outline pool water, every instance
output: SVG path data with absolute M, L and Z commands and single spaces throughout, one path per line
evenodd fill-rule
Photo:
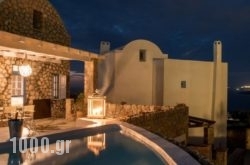
M 50 135 L 46 136 L 50 139 L 49 150 L 59 151 L 56 148 L 55 140 L 71 140 L 69 147 L 68 153 L 66 153 L 64 148 L 64 154 L 59 155 L 54 152 L 43 153 L 41 150 L 42 146 L 39 145 L 36 153 L 20 153 L 12 154 L 12 146 L 8 145 L 8 149 L 0 148 L 0 165 L 11 164 L 21 164 L 26 165 L 35 164 L 42 165 L 40 164 L 48 165 L 46 164 L 61 165 L 84 165 L 82 164 L 91 165 L 165 165 L 166 163 L 157 153 L 150 149 L 147 145 L 140 142 L 122 133 L 121 127 L 117 126 L 106 126 L 98 128 L 95 128 L 80 130 L 69 132 L 64 132 L 60 134 Z
M 98 154 L 90 150 L 83 156 L 81 156 L 77 158 L 66 163 L 64 164 L 69 164 L 80 165 L 84 164 L 91 165 L 164 165 L 163 161 L 161 160 L 159 156 L 147 147 L 141 143 L 130 138 L 118 132 L 110 132 L 112 133 L 105 134 L 106 138 L 105 141 L 106 147 L 101 150 Z

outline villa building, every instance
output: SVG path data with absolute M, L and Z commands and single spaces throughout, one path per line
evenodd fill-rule
M 214 54 L 214 61 L 197 61 L 172 59 L 162 52 L 158 46 L 151 42 L 146 40 L 135 40 L 120 48 L 110 51 L 110 42 L 101 42 L 100 52 L 106 60 L 99 62 L 99 76 L 98 84 L 102 94 L 107 96 L 107 101 L 113 103 L 148 105 L 164 105 L 175 106 L 176 104 L 183 103 L 189 107 L 189 115 L 210 120 L 216 121 L 214 128 L 215 146 L 226 147 L 227 125 L 227 63 L 222 62 L 222 43 L 219 41 L 215 41 L 213 46 Z M 203 137 L 203 128 L 191 128 L 188 135 L 196 138 Z
M 179 103 L 185 103 L 189 108 L 189 115 L 216 121 L 214 132 L 217 146 L 224 146 L 226 142 L 227 88 L 227 63 L 222 62 L 222 44 L 219 40 L 214 42 L 214 61 L 197 61 L 172 59 L 162 52 L 159 47 L 150 41 L 142 40 L 135 40 L 116 50 L 110 51 L 110 43 L 106 42 L 101 42 L 101 57 L 94 53 L 70 47 L 70 37 L 59 15 L 48 0 L 0 0 L 0 103 L 0 107 L 10 106 L 35 105 L 35 113 L 34 118 L 57 117 L 65 117 L 65 105 L 69 96 L 69 80 L 70 60 L 76 60 L 84 62 L 84 95 L 88 96 L 93 93 L 96 88 L 96 78 L 98 78 L 98 85 L 101 92 L 106 96 L 108 102 L 118 104 L 123 103 L 142 105 L 163 105 L 174 106 Z M 198 129 L 189 130 L 189 135 L 196 137 L 203 137 L 203 130 Z M 94 67 L 98 58 L 98 68 Z
M 1 104 L 0 107 L 5 106 L 19 106 L 33 104 L 35 105 L 35 118 L 54 117 L 63 117 L 65 112 L 65 99 L 69 97 L 69 80 L 70 60 L 76 60 L 85 62 L 86 69 L 85 82 L 89 85 L 85 85 L 85 91 L 93 93 L 93 88 L 89 89 L 91 82 L 92 72 L 87 72 L 92 65 L 91 59 L 97 58 L 97 54 L 76 49 L 70 47 L 70 37 L 64 26 L 63 22 L 57 12 L 48 0 L 0 0 L 0 82 L 0 100 Z

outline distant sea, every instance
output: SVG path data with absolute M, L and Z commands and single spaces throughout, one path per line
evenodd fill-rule
M 79 94 L 82 93 L 83 93 L 83 87 L 75 86 L 72 87 L 71 85 L 70 90 L 70 97 L 76 99 Z
M 228 110 L 229 112 L 236 111 L 249 111 L 250 113 L 250 94 L 243 94 L 231 89 L 229 89 L 228 92 Z
M 249 111 L 250 113 L 250 94 L 242 94 L 234 90 L 229 89 L 228 92 L 228 110 L 229 112 L 236 111 Z M 83 87 L 81 86 L 71 86 L 70 89 L 71 98 L 76 98 L 82 91 L 83 93 Z

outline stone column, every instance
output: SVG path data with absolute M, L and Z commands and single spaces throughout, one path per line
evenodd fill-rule
M 66 99 L 65 108 L 66 106 L 65 119 L 68 120 L 73 120 L 72 108 L 73 104 L 73 99 Z
M 95 63 L 92 59 L 92 61 L 85 61 L 85 63 L 84 68 L 85 66 L 84 73 L 84 104 L 87 105 L 87 97 L 90 95 L 94 93 L 95 87 L 95 74 L 94 76 L 95 70 Z

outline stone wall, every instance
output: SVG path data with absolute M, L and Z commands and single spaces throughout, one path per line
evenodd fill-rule
M 105 118 L 115 118 L 135 125 L 139 126 L 159 135 L 164 138 L 167 139 L 175 138 L 179 136 L 185 136 L 184 138 L 186 139 L 188 135 L 188 118 L 189 120 L 188 111 L 188 107 L 182 104 L 180 104 L 174 107 L 166 106 L 144 105 L 114 104 L 110 103 L 106 103 L 106 114 Z M 67 111 L 74 111 L 73 107 L 76 107 L 77 102 L 71 102 L 73 106 L 69 106 L 73 109 Z M 83 112 L 87 117 L 87 109 L 86 107 L 83 108 Z M 72 116 L 65 116 L 69 118 Z M 70 113 L 67 115 L 73 115 Z
M 122 120 L 135 125 L 139 126 L 159 135 L 164 138 L 168 139 L 171 138 L 175 138 L 179 136 L 185 136 L 185 140 L 188 133 L 188 107 L 182 104 L 178 105 L 174 107 L 166 106 L 143 105 L 116 104 L 108 103 L 106 105 L 106 118 L 114 118 Z M 84 108 L 84 111 L 87 112 L 87 108 Z
M 51 100 L 51 117 L 54 118 L 64 118 L 66 113 L 66 100 L 64 99 L 60 99 L 62 100 Z
M 146 129 L 153 133 L 157 134 L 166 139 L 171 139 L 185 135 L 184 139 L 186 139 L 188 134 L 188 109 L 189 108 L 184 105 L 177 105 L 177 106 L 170 108 L 172 107 L 160 107 L 162 108 L 156 107 L 153 112 L 151 109 L 149 112 L 141 112 L 137 115 L 131 116 L 130 117 L 125 119 L 126 122 L 133 124 Z
M 122 119 L 126 118 L 130 116 L 134 116 L 140 114 L 148 112 L 153 112 L 157 110 L 164 109 L 170 109 L 170 107 L 166 106 L 165 107 L 163 106 L 146 105 L 138 105 L 132 104 L 134 105 L 126 104 L 117 104 L 107 103 L 106 106 L 106 117 L 116 118 L 120 118 Z
M 69 46 L 70 44 L 70 37 L 67 32 L 61 19 L 57 12 L 48 0 L 3 0 L 0 4 L 0 30 L 1 30 L 28 37 L 46 41 L 58 44 Z M 34 22 L 33 18 L 33 14 L 34 10 L 38 11 L 42 13 L 41 22 L 41 28 L 34 28 L 33 23 Z
M 70 37 L 64 26 L 64 24 L 56 10 L 48 0 L 0 0 L 0 30 L 5 31 L 23 36 L 29 37 L 61 45 L 70 46 Z M 25 95 L 26 99 L 25 104 L 33 104 L 33 100 L 38 99 L 52 99 L 52 78 L 53 74 L 61 74 L 69 76 L 69 62 L 64 61 L 62 64 L 48 63 L 36 61 L 26 61 L 31 65 L 33 72 L 30 77 L 25 78 Z M 4 57 L 0 56 L 0 99 L 4 101 L 4 106 L 10 105 L 11 93 L 11 83 L 12 65 L 18 65 L 24 62 L 22 59 L 16 58 Z M 62 110 L 66 111 L 65 110 L 65 103 L 62 104 L 63 100 L 52 100 L 52 116 L 62 116 Z M 67 96 L 69 96 L 69 84 L 67 87 Z M 34 16 L 34 13 L 38 13 L 38 17 Z M 67 80 L 69 83 L 69 78 Z
M 30 77 L 25 78 L 25 88 L 26 100 L 24 104 L 33 104 L 33 100 L 38 99 L 52 99 L 52 87 L 53 89 L 52 79 L 54 74 L 61 74 L 69 76 L 69 72 L 68 71 L 69 67 L 69 63 L 68 61 L 64 61 L 60 64 L 54 63 L 48 63 L 36 61 L 32 61 L 26 60 L 27 64 L 28 62 L 32 68 L 32 73 Z M 11 81 L 12 69 L 12 65 L 18 65 L 23 62 L 23 59 L 14 58 L 6 57 L 0 57 L 0 93 L 1 99 L 5 101 L 5 106 L 10 105 L 11 93 Z

